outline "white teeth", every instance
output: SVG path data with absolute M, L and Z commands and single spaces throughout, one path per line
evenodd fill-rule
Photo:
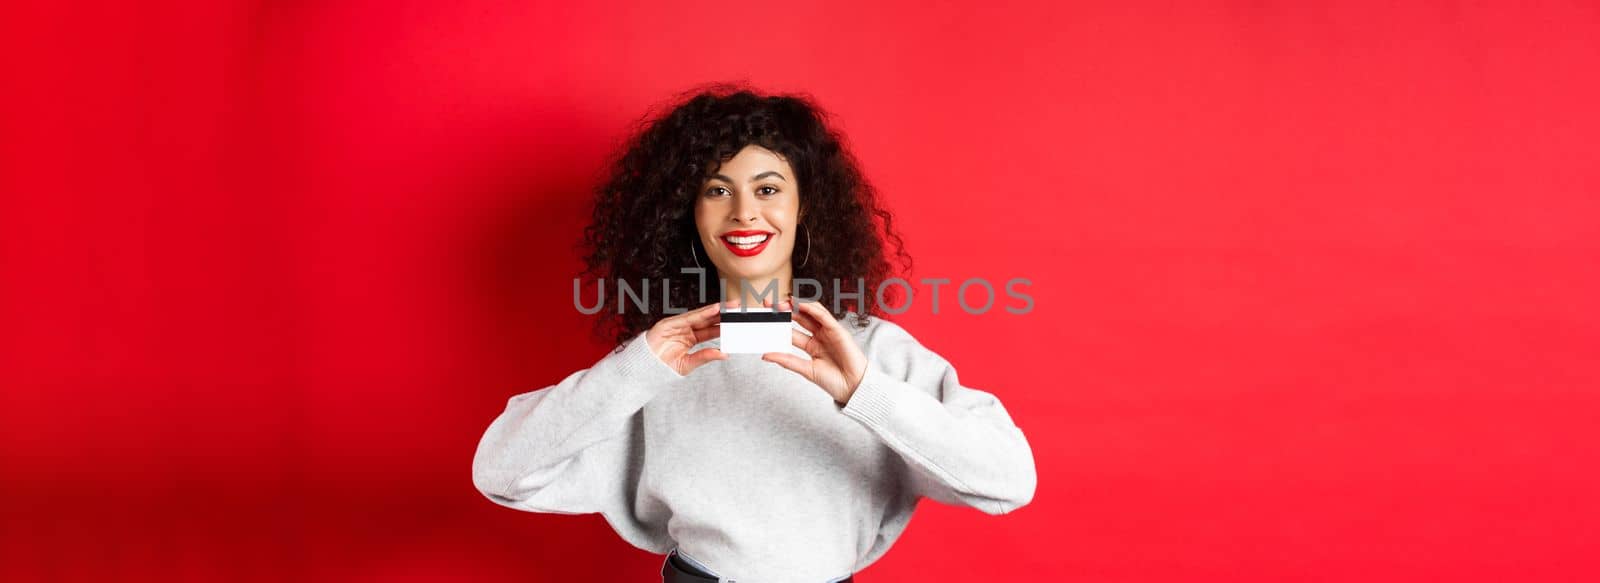
M 728 236 L 724 237 L 725 240 L 738 246 L 745 249 L 752 248 L 756 245 L 766 241 L 771 236 L 768 234 L 762 234 L 753 236 Z

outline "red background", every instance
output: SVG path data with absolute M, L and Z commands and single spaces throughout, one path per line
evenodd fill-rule
M 1040 479 L 1034 503 L 1006 517 L 924 502 L 904 538 L 861 580 L 1592 580 L 1596 575 L 1596 429 L 1600 298 L 1599 11 L 1592 2 L 1297 3 L 1293 2 L 795 5 L 494 5 L 482 2 L 372 3 L 366 6 L 266 1 L 8 6 L 0 25 L 0 488 L 0 579 L 160 576 L 168 579 L 513 580 L 653 580 L 661 559 L 620 541 L 598 516 L 537 515 L 496 507 L 473 489 L 469 468 L 476 440 L 508 399 L 588 366 L 606 350 L 569 303 L 575 239 L 601 158 L 648 107 L 698 82 L 745 79 L 768 91 L 807 90 L 832 111 L 901 221 L 921 277 L 1032 278 L 1033 313 L 964 316 L 946 292 L 938 317 L 926 299 L 898 321 L 957 365 L 966 383 L 998 394 L 1032 441 Z

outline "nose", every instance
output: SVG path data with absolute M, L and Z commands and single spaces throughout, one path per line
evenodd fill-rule
M 741 193 L 734 196 L 734 200 L 731 206 L 731 214 L 730 218 L 735 222 L 743 222 L 749 224 L 753 224 L 759 217 L 757 201 L 754 199 L 754 195 L 749 193 Z

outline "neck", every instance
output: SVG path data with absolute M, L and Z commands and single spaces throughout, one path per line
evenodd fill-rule
M 735 301 L 737 305 L 748 307 L 761 307 L 763 299 L 770 299 L 774 305 L 790 298 L 792 287 L 790 274 L 786 271 L 776 275 L 759 278 L 740 279 L 736 278 L 727 280 L 724 290 L 723 301 Z M 767 291 L 769 286 L 773 287 L 773 291 Z

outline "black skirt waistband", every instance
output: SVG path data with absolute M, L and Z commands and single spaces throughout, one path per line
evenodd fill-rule
M 681 558 L 675 549 L 667 555 L 662 568 L 663 583 L 718 583 L 718 578 L 698 568 Z M 837 582 L 840 583 L 854 583 L 853 575 Z

